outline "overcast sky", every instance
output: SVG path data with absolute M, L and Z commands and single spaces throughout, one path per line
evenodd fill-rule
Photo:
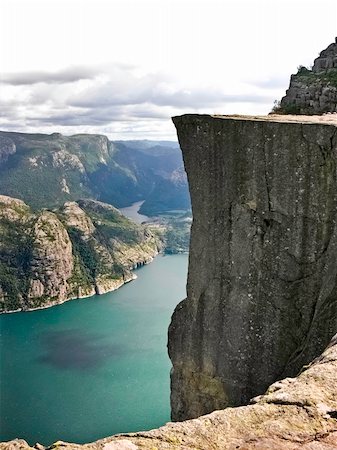
M 274 100 L 282 97 L 289 83 L 290 74 L 295 72 L 300 64 L 309 66 L 322 50 L 332 42 L 337 34 L 337 0 L 0 0 L 0 55 L 1 73 L 0 96 L 0 129 L 30 132 L 61 132 L 67 135 L 82 132 L 107 134 L 111 139 L 175 139 L 175 133 L 169 117 L 189 112 L 202 113 L 218 113 L 265 114 L 271 110 Z

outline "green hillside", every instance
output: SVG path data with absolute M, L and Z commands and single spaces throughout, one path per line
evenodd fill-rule
M 24 200 L 34 209 L 57 207 L 68 201 L 75 201 L 81 198 L 93 198 L 121 208 L 139 200 L 145 200 L 144 209 L 148 199 L 152 199 L 150 209 L 154 214 L 171 209 L 171 200 L 166 204 L 165 198 L 161 198 L 158 211 L 153 204 L 153 196 L 163 196 L 158 186 L 170 178 L 172 173 L 183 166 L 181 153 L 177 143 L 142 141 L 127 141 L 111 142 L 105 136 L 80 134 L 68 137 L 55 132 L 51 135 L 8 132 L 0 132 L 0 194 L 6 195 Z M 182 196 L 175 194 L 175 187 L 170 185 L 166 188 L 172 188 L 172 196 L 176 195 L 176 202 L 181 209 L 185 209 L 187 196 L 189 205 L 188 187 L 186 183 Z M 169 197 L 170 193 L 165 190 L 164 197 Z

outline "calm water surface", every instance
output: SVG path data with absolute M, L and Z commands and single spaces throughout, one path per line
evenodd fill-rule
M 140 202 L 133 203 L 131 206 L 119 209 L 122 213 L 124 215 L 135 222 L 139 224 L 148 220 L 150 218 L 147 216 L 143 215 L 138 212 L 144 201 L 140 201 Z
M 166 351 L 167 329 L 175 305 L 184 298 L 187 272 L 187 255 L 158 256 L 153 263 L 136 271 L 138 279 L 111 293 L 86 299 L 71 301 L 59 306 L 33 312 L 4 315 L 0 316 L 1 332 L 1 441 L 18 437 L 25 439 L 31 444 L 38 442 L 46 445 L 60 439 L 79 443 L 88 442 L 119 432 L 143 430 L 160 426 L 169 420 L 169 377 L 170 363 Z

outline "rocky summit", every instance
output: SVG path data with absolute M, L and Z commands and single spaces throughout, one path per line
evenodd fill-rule
M 307 364 L 323 350 L 337 329 L 337 117 L 271 116 L 261 117 L 186 115 L 174 118 L 189 180 L 193 215 L 187 288 L 187 299 L 178 305 L 173 315 L 169 331 L 169 352 L 173 365 L 171 376 L 171 396 L 172 418 L 178 420 L 193 418 L 224 407 L 246 404 L 250 398 L 263 393 L 270 384 L 283 377 L 295 376 L 303 365 Z
M 336 450 L 337 444 L 337 334 L 326 350 L 296 378 L 287 378 L 272 385 L 265 394 L 252 400 L 251 405 L 217 411 L 205 416 L 179 423 L 170 423 L 158 429 L 146 432 L 133 433 L 109 437 L 89 444 L 81 445 L 59 441 L 50 446 L 47 450 L 207 450 Z M 0 444 L 0 450 L 46 450 L 41 443 L 31 447 L 23 440 L 16 440 Z
M 307 68 L 303 66 L 299 66 L 297 73 L 291 76 L 290 85 L 285 95 L 278 106 L 277 104 L 274 109 L 276 113 L 291 114 L 306 114 L 310 115 L 337 112 L 337 37 L 334 43 L 330 44 L 327 48 L 320 53 L 319 57 L 315 59 L 312 69 Z

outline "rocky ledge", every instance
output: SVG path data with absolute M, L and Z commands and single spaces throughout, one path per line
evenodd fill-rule
M 178 423 L 170 423 L 156 430 L 113 436 L 89 444 L 81 445 L 59 441 L 50 446 L 47 450 L 136 450 L 144 449 L 159 450 L 163 449 L 180 450 L 320 450 L 336 450 L 337 443 L 337 334 L 323 353 L 296 378 L 287 378 L 272 385 L 265 394 L 252 400 L 251 405 L 217 411 L 202 417 Z M 24 440 L 16 440 L 0 444 L 0 450 L 33 450 Z M 46 449 L 38 443 L 33 449 L 42 450 Z

